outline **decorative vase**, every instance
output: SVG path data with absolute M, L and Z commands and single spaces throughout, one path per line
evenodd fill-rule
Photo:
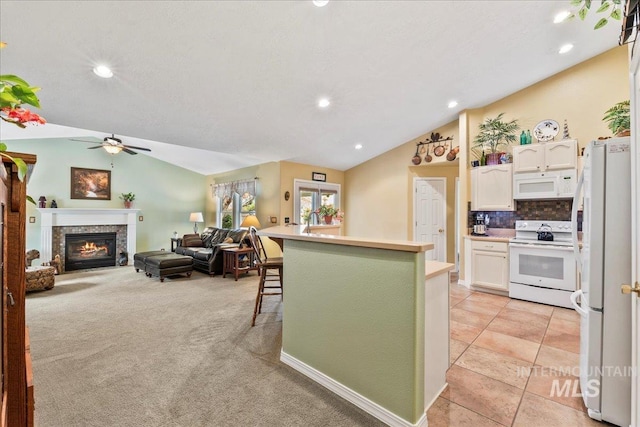
M 490 153 L 486 154 L 486 165 L 496 165 L 500 164 L 500 158 L 503 153 L 499 152 L 495 152 L 497 153 Z
M 132 202 L 130 201 L 124 201 L 124 205 L 125 209 L 130 209 L 132 205 Z
M 324 220 L 325 224 L 330 225 L 331 225 L 333 220 L 333 216 L 329 215 L 325 215 L 324 218 Z

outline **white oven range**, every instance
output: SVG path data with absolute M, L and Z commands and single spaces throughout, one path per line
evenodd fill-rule
M 510 275 L 509 296 L 513 298 L 564 307 L 571 308 L 570 294 L 576 290 L 577 284 L 577 274 L 575 257 L 573 253 L 572 226 L 570 221 L 516 221 L 516 236 L 510 240 L 509 246 L 510 254 Z

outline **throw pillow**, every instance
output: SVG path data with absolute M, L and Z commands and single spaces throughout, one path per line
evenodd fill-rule
M 202 240 L 199 235 L 192 234 L 190 235 L 186 235 L 183 237 L 182 244 L 183 247 L 201 247 L 203 244 Z
M 234 238 L 228 237 L 224 239 L 223 243 L 232 243 L 234 242 L 233 239 Z

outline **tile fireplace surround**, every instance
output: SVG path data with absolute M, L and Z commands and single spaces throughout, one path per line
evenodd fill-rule
M 133 264 L 133 255 L 136 251 L 136 232 L 138 209 L 99 209 L 77 208 L 37 208 L 41 216 L 41 260 L 48 261 L 52 259 L 54 255 L 53 241 L 54 233 L 54 228 L 61 230 L 75 229 L 90 226 L 93 232 L 96 227 L 105 227 L 110 230 L 126 229 L 126 247 L 129 257 L 129 262 Z M 127 226 L 115 228 L 111 226 Z M 63 252 L 60 257 L 64 258 Z

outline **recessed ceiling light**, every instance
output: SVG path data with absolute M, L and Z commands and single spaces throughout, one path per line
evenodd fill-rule
M 106 66 L 102 65 L 100 65 L 93 68 L 93 72 L 100 77 L 105 78 L 111 78 L 113 75 L 113 71 L 112 73 L 111 69 Z
M 312 0 L 313 4 L 318 7 L 322 7 L 328 4 L 329 0 Z
M 559 12 L 559 13 L 555 15 L 553 22 L 556 23 L 560 23 L 566 20 L 571 14 L 571 12 L 566 10 L 565 11 Z
M 574 46 L 572 45 L 574 44 L 566 44 L 562 46 L 561 46 L 558 52 L 560 53 L 558 54 L 564 54 L 572 50 Z
M 448 104 L 448 108 L 453 108 L 457 106 L 458 104 L 458 102 L 456 101 L 450 101 Z
M 330 103 L 329 99 L 325 98 L 321 98 L 318 102 L 318 106 L 321 108 L 327 108 L 330 104 Z
M 363 145 L 361 144 L 356 144 L 355 147 L 356 150 L 359 150 L 363 148 Z

